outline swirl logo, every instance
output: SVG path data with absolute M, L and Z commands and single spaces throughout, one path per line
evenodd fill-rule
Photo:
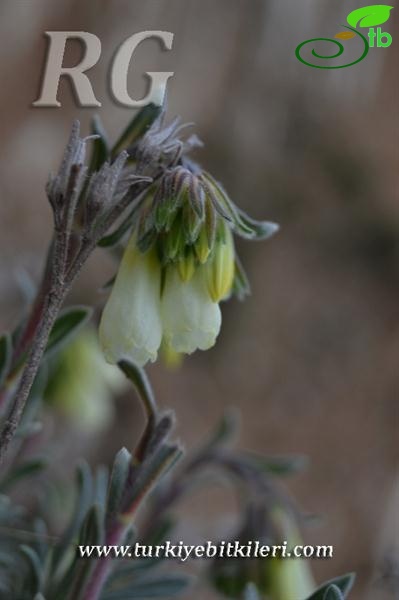
M 391 45 L 392 41 L 392 36 L 388 33 L 382 31 L 381 27 L 377 27 L 377 32 L 374 27 L 381 25 L 389 20 L 390 12 L 393 7 L 385 5 L 372 5 L 354 10 L 348 15 L 347 19 L 348 25 L 343 26 L 347 31 L 341 32 L 333 36 L 337 39 L 325 38 L 314 38 L 303 42 L 296 47 L 295 54 L 298 60 L 307 66 L 319 69 L 338 69 L 350 67 L 362 61 L 367 55 L 370 48 L 379 47 L 385 48 Z M 336 65 L 315 64 L 304 58 L 303 53 L 303 49 L 318 42 L 327 42 L 334 45 L 335 52 L 327 55 L 318 53 L 313 46 L 310 54 L 317 59 L 326 60 L 331 60 L 339 57 L 344 54 L 345 48 L 342 42 L 337 40 L 350 40 L 354 38 L 360 38 L 362 44 L 360 49 L 361 55 L 356 59 L 346 64 Z M 367 36 L 359 31 L 359 27 L 369 29 Z

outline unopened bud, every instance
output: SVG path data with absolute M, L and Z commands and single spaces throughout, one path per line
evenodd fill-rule
M 209 256 L 210 252 L 210 248 L 208 238 L 207 231 L 205 226 L 203 226 L 200 231 L 199 235 L 195 243 L 194 248 L 198 260 L 202 265 L 206 262 Z
M 184 234 L 180 216 L 177 216 L 170 230 L 165 237 L 162 244 L 162 252 L 165 262 L 171 261 L 175 261 L 181 254 L 184 250 L 185 244 Z
M 195 258 L 192 252 L 190 250 L 187 255 L 179 260 L 178 265 L 179 274 L 182 281 L 186 282 L 190 281 L 196 269 Z
M 202 221 L 194 207 L 189 198 L 186 198 L 182 210 L 183 224 L 186 243 L 190 245 L 194 243 L 197 239 L 202 225 Z
M 230 294 L 233 285 L 235 265 L 235 255 L 233 237 L 230 228 L 222 221 L 220 228 L 220 232 L 214 246 L 213 254 L 206 264 L 206 277 L 208 292 L 213 302 L 218 302 Z

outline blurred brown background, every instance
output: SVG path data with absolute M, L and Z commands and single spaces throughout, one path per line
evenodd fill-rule
M 241 446 L 268 453 L 302 453 L 310 456 L 310 470 L 295 478 L 290 488 L 302 508 L 324 518 L 304 533 L 307 543 L 335 544 L 335 558 L 313 565 L 318 581 L 353 569 L 359 576 L 353 600 L 399 598 L 399 594 L 377 584 L 385 554 L 399 537 L 398 516 L 393 498 L 398 462 L 399 253 L 398 142 L 398 35 L 396 10 L 385 27 L 395 38 L 389 49 L 374 49 L 362 63 L 347 69 L 328 71 L 307 68 L 295 59 L 294 49 L 303 39 L 337 34 L 349 11 L 364 5 L 356 0 L 333 4 L 324 0 L 145 0 L 99 0 L 84 3 L 77 0 L 3 0 L 0 6 L 1 52 L 0 271 L 1 328 L 12 326 L 22 308 L 21 280 L 38 279 L 51 228 L 51 214 L 43 191 L 48 172 L 57 167 L 72 118 L 79 117 L 86 132 L 94 110 L 77 108 L 67 82 L 60 83 L 61 109 L 33 109 L 29 106 L 37 97 L 45 53 L 44 30 L 86 30 L 100 37 L 103 48 L 101 62 L 91 70 L 91 81 L 103 107 L 98 111 L 110 135 L 115 137 L 131 116 L 131 111 L 114 104 L 107 93 L 108 66 L 114 50 L 126 37 L 138 31 L 162 29 L 176 33 L 172 52 L 160 53 L 157 43 L 144 43 L 133 58 L 129 87 L 136 98 L 144 91 L 144 70 L 173 70 L 175 75 L 169 84 L 169 115 L 196 122 L 197 132 L 207 145 L 197 156 L 225 186 L 234 200 L 252 215 L 279 221 L 282 231 L 270 241 L 259 245 L 238 242 L 239 252 L 251 278 L 252 296 L 243 304 L 233 301 L 223 307 L 224 324 L 218 345 L 211 351 L 188 358 L 181 372 L 168 373 L 162 365 L 151 367 L 150 373 L 161 404 L 176 409 L 180 436 L 189 449 L 200 441 L 226 407 L 234 404 L 242 410 Z M 106 459 L 122 444 L 132 445 L 139 415 L 132 399 L 119 407 L 115 423 L 91 452 Z M 96 290 L 112 274 L 112 263 L 100 252 L 91 260 L 73 293 L 73 301 L 103 303 Z M 223 507 L 204 498 L 185 507 L 187 528 L 201 536 L 217 529 Z M 71 48 L 70 63 L 79 59 L 79 48 Z M 210 590 L 191 597 L 212 598 Z

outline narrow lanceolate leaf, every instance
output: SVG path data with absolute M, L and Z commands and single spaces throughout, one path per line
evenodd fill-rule
M 117 454 L 115 458 L 111 474 L 110 482 L 107 501 L 107 519 L 112 519 L 119 511 L 129 472 L 132 461 L 132 456 L 126 448 L 122 448 Z
M 6 333 L 0 337 L 0 387 L 7 376 L 11 364 L 12 352 L 12 342 L 10 334 Z
M 80 328 L 88 322 L 92 315 L 92 310 L 90 307 L 80 306 L 73 306 L 65 309 L 57 319 L 50 335 L 46 350 L 46 353 L 51 353 L 61 348 L 70 338 L 72 336 L 78 332 Z
M 39 557 L 35 550 L 29 546 L 25 545 L 21 545 L 20 549 L 29 564 L 30 570 L 31 589 L 34 590 L 33 593 L 37 593 L 41 591 L 42 582 L 43 578 L 43 567 Z
M 133 118 L 116 143 L 112 150 L 112 156 L 116 156 L 123 150 L 130 147 L 142 137 L 160 114 L 162 109 L 162 108 L 151 103 L 146 106 Z
M 36 537 L 35 544 L 35 549 L 40 558 L 43 563 L 46 563 L 48 556 L 49 544 L 48 544 L 50 536 L 49 535 L 49 531 L 46 522 L 40 517 L 36 517 L 33 522 L 33 532 Z M 53 541 L 56 540 L 52 537 Z
M 98 505 L 105 513 L 107 495 L 108 493 L 109 473 L 108 468 L 104 465 L 99 465 L 96 469 L 95 473 L 94 482 L 94 503 Z
M 84 597 L 83 592 L 90 576 L 94 569 L 95 565 L 94 561 L 76 559 L 72 564 L 69 571 L 61 584 L 60 589 L 68 588 L 68 599 L 72 600 L 83 600 Z M 98 505 L 93 505 L 88 512 L 84 521 L 80 532 L 78 545 L 99 545 L 104 543 L 104 524 L 103 513 L 101 509 Z
M 326 597 L 327 592 L 331 593 L 331 588 L 334 587 L 338 589 L 343 599 L 346 599 L 353 585 L 356 576 L 352 573 L 350 573 L 336 578 L 325 583 L 316 590 L 307 600 L 335 600 L 334 596 Z M 339 600 L 342 599 L 338 596 Z
M 166 441 L 175 423 L 174 413 L 170 412 L 166 412 L 159 416 L 157 422 L 150 429 L 148 437 L 146 441 L 145 450 L 145 456 L 146 458 L 150 455 L 156 452 L 159 447 Z
M 106 134 L 100 119 L 98 115 L 95 115 L 92 120 L 91 129 L 92 134 L 98 136 L 97 138 L 92 141 L 92 153 L 90 163 L 89 172 L 92 173 L 99 170 L 104 163 L 109 160 L 110 154 L 110 150 Z
M 85 519 L 80 532 L 79 543 L 83 545 L 98 545 L 103 541 L 104 533 L 104 526 L 102 512 L 101 508 L 97 505 L 93 505 L 90 509 Z
M 94 493 L 93 480 L 90 468 L 86 462 L 82 462 L 77 469 L 77 497 L 75 503 L 74 511 L 71 519 L 63 534 L 59 543 L 54 552 L 52 564 L 52 568 L 56 573 L 56 568 L 60 563 L 66 549 L 68 549 L 72 542 L 76 537 L 91 503 Z
M 176 445 L 163 444 L 157 451 L 147 458 L 138 471 L 135 479 L 125 496 L 124 503 L 123 516 L 126 522 L 134 515 L 139 505 L 144 499 L 157 481 L 171 468 L 182 455 L 182 451 L 180 447 Z

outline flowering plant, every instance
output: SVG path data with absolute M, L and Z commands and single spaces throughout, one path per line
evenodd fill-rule
M 183 128 L 177 119 L 165 127 L 161 110 L 149 104 L 133 120 L 112 149 L 97 118 L 90 137 L 80 138 L 79 123 L 75 122 L 58 172 L 49 177 L 47 195 L 54 214 L 54 230 L 41 283 L 29 315 L 11 332 L 0 338 L 0 395 L 2 418 L 0 441 L 1 474 L 0 525 L 4 534 L 0 547 L 1 597 L 18 600 L 83 600 L 170 597 L 181 593 L 191 582 L 185 574 L 163 573 L 162 560 L 112 561 L 109 555 L 86 561 L 77 555 L 75 546 L 132 544 L 136 540 L 161 541 L 174 534 L 171 510 L 183 495 L 190 492 L 206 467 L 224 473 L 244 492 L 239 533 L 277 542 L 285 537 L 291 545 L 298 539 L 299 512 L 275 478 L 296 471 L 304 462 L 297 458 L 266 458 L 236 450 L 231 442 L 237 424 L 228 414 L 211 437 L 195 454 L 176 466 L 182 455 L 181 445 L 173 439 L 174 415 L 159 408 L 143 366 L 156 359 L 160 348 L 169 361 L 183 354 L 210 348 L 215 342 L 221 326 L 220 303 L 235 294 L 242 299 L 249 291 L 248 279 L 234 249 L 234 233 L 252 241 L 269 238 L 278 228 L 274 223 L 254 221 L 232 202 L 222 186 L 188 156 L 192 149 L 202 145 L 196 136 L 180 137 Z M 146 426 L 134 449 L 120 449 L 109 472 L 100 466 L 94 473 L 84 462 L 79 466 L 74 509 L 67 520 L 54 506 L 55 520 L 66 521 L 60 531 L 52 527 L 48 506 L 22 506 L 13 499 L 13 487 L 34 476 L 38 478 L 48 463 L 35 455 L 51 441 L 43 434 L 47 411 L 56 407 L 71 415 L 93 415 L 93 394 L 98 398 L 96 417 L 122 374 L 135 388 L 146 413 Z M 317 588 L 306 563 L 277 559 L 212 565 L 205 576 L 218 592 L 230 598 L 285 600 L 342 600 L 349 592 L 353 578 L 350 574 Z M 92 308 L 79 306 L 62 307 L 76 277 L 96 247 L 108 248 L 121 261 L 99 323 L 99 343 L 114 372 L 111 377 L 98 357 L 99 348 L 87 321 L 93 320 Z M 136 521 L 139 508 L 145 513 L 144 524 Z M 90 161 L 85 161 L 88 142 L 93 146 Z M 260 517 L 254 530 L 249 515 Z M 96 379 L 94 388 L 86 382 L 86 375 Z

